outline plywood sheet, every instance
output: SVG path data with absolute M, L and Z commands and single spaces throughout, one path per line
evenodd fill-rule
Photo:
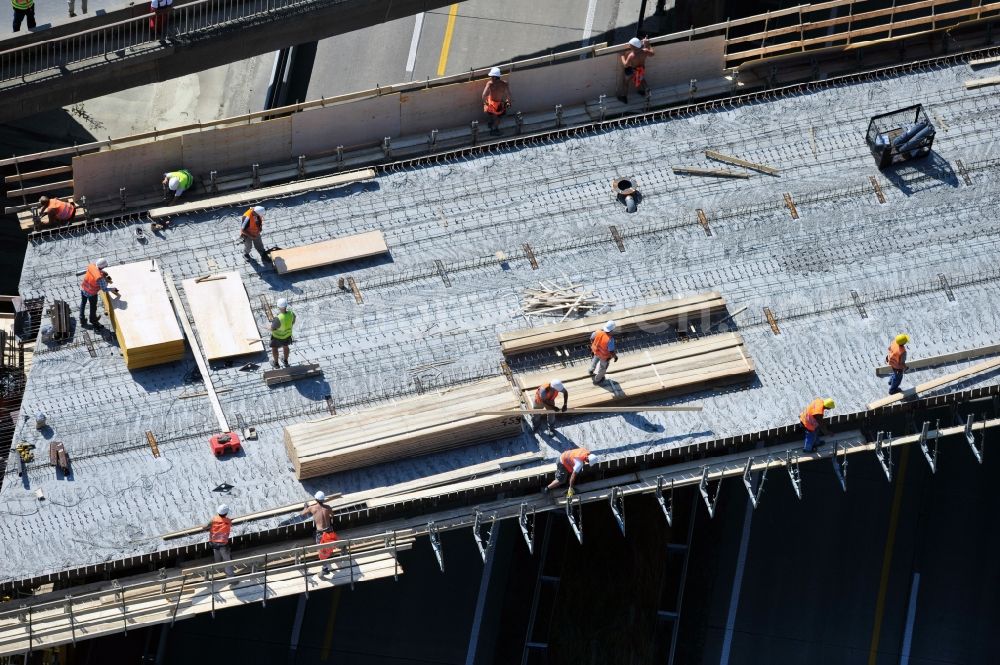
M 396 93 L 344 103 L 332 106 L 310 109 L 290 116 L 292 127 L 292 156 L 305 155 L 309 156 L 325 153 L 333 153 L 338 146 L 350 147 L 367 144 L 380 143 L 384 137 L 400 137 L 400 95 Z
M 162 173 L 181 168 L 189 168 L 182 161 L 182 137 L 174 137 L 130 146 L 126 148 L 97 152 L 74 157 L 72 161 L 74 186 L 73 195 L 77 201 L 84 195 L 91 201 L 112 196 L 118 197 L 120 187 L 125 186 L 130 196 L 160 192 Z
M 263 344 L 251 308 L 247 293 L 239 273 L 234 271 L 213 275 L 200 282 L 196 277 L 182 282 L 197 333 L 206 359 L 210 361 L 263 351 Z
M 113 279 L 113 284 L 120 292 L 118 296 L 105 297 L 105 304 L 109 311 L 127 366 L 131 369 L 159 364 L 179 359 L 184 353 L 184 339 L 168 297 L 162 274 L 151 260 L 109 267 L 106 271 Z
M 183 165 L 199 178 L 213 170 L 223 171 L 245 168 L 249 175 L 253 163 L 261 164 L 292 160 L 291 116 L 247 125 L 242 125 L 183 135 Z
M 383 233 L 377 230 L 370 232 L 334 239 L 295 248 L 278 250 L 271 253 L 275 268 L 281 274 L 382 254 L 388 252 Z

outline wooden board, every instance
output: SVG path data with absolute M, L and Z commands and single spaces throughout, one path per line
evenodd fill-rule
M 181 359 L 185 353 L 184 339 L 165 289 L 162 272 L 151 261 L 141 262 L 108 267 L 106 271 L 113 279 L 112 286 L 120 290 L 120 296 L 109 296 L 101 292 L 105 307 L 110 317 L 127 367 L 134 369 L 166 363 Z
M 986 86 L 1000 84 L 1000 77 L 991 77 L 989 78 L 974 79 L 965 81 L 965 87 L 968 89 L 973 89 Z
M 276 250 L 270 253 L 278 274 L 283 274 L 382 254 L 388 251 L 383 232 L 376 230 L 289 249 Z
M 932 380 L 904 390 L 900 393 L 882 398 L 868 404 L 867 409 L 871 410 L 901 401 L 909 397 L 913 397 L 948 384 L 985 372 L 1000 368 L 1000 358 L 996 358 Z
M 184 280 L 182 284 L 198 336 L 206 359 L 210 361 L 264 351 L 264 346 L 250 304 L 245 287 L 238 272 L 233 271 L 213 275 L 202 281 L 197 278 Z
M 321 376 L 323 372 L 319 365 L 311 362 L 310 364 L 298 365 L 276 369 L 264 370 L 263 377 L 266 385 L 271 386 L 312 377 Z
M 938 366 L 987 356 L 1000 353 L 1000 344 L 987 346 L 925 358 L 906 362 L 909 369 L 914 370 Z M 887 364 L 876 368 L 876 375 L 882 377 L 892 375 L 892 370 Z

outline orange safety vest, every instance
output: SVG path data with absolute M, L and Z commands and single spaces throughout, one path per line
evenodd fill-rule
M 260 237 L 261 231 L 261 218 L 250 208 L 241 216 L 248 218 L 249 222 L 245 230 L 241 229 L 241 233 L 249 237 L 254 238 Z
M 336 533 L 331 530 L 323 533 L 320 539 L 320 544 L 331 542 L 335 542 L 339 539 Z M 330 558 L 337 549 L 332 547 L 330 548 L 323 548 L 318 551 L 318 558 L 322 560 Z
M 590 454 L 590 451 L 584 448 L 575 449 L 563 452 L 560 457 L 560 462 L 568 472 L 572 473 L 574 469 L 575 463 L 578 460 L 585 464 Z
M 81 290 L 90 296 L 94 296 L 98 294 L 100 290 L 99 280 L 104 277 L 103 271 L 97 267 L 96 263 L 90 263 L 87 268 L 86 273 L 81 283 Z
M 615 355 L 608 349 L 608 345 L 611 338 L 610 334 L 600 329 L 596 334 L 591 344 L 591 348 L 592 354 L 605 361 L 609 360 Z
M 891 368 L 898 371 L 903 369 L 905 364 L 906 352 L 905 346 L 901 346 L 894 341 L 890 344 L 886 358 L 887 362 Z
M 46 213 L 55 213 L 56 220 L 63 221 L 67 221 L 73 218 L 76 211 L 75 205 L 69 202 L 54 198 L 49 201 L 46 209 Z
M 226 517 L 217 514 L 212 520 L 210 524 L 210 531 L 209 542 L 216 544 L 228 544 L 231 531 L 232 520 Z
M 825 407 L 822 398 L 817 398 L 810 403 L 803 411 L 800 415 L 800 420 L 806 429 L 811 432 L 816 431 L 819 425 L 819 421 L 817 420 L 817 416 L 823 416 L 825 412 Z
M 536 400 L 540 402 L 554 406 L 556 398 L 560 392 L 548 383 L 538 387 L 536 391 Z
M 644 79 L 645 66 L 641 65 L 633 67 L 632 80 L 633 84 L 638 88 L 642 87 Z

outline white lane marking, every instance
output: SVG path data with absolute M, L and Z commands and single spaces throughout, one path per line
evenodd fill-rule
M 597 2 L 597 0 L 589 0 L 583 35 L 580 46 L 585 47 L 589 45 L 588 43 L 592 34 L 595 17 Z
M 920 578 L 920 574 L 915 572 L 913 578 L 908 607 L 906 623 L 902 648 L 901 653 L 900 665 L 908 665 L 910 656 L 911 647 L 916 608 L 916 603 Z
M 414 69 L 417 50 L 422 29 L 422 25 L 424 18 L 424 13 L 420 12 L 416 17 L 413 33 L 411 39 L 406 68 L 406 73 L 412 73 Z
M 752 504 L 748 497 L 746 508 L 735 575 L 733 582 L 722 651 L 719 665 L 728 665 L 732 643 L 736 618 L 750 535 L 750 529 L 753 511 Z

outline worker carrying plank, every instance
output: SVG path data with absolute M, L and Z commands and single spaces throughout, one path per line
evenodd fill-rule
M 649 45 L 648 36 L 641 39 L 635 37 L 629 40 L 627 49 L 620 57 L 620 62 L 623 68 L 619 78 L 616 95 L 619 101 L 623 103 L 628 103 L 628 93 L 630 85 L 634 85 L 640 95 L 645 96 L 647 91 L 647 86 L 645 80 L 645 63 L 647 58 L 654 55 L 654 51 Z
M 567 498 L 571 498 L 574 494 L 574 483 L 579 474 L 583 469 L 585 464 L 592 465 L 596 463 L 598 457 L 585 448 L 576 448 L 562 453 L 556 464 L 556 473 L 555 478 L 550 484 L 543 488 L 543 493 L 547 494 L 553 489 L 561 485 L 568 480 Z
M 250 260 L 251 256 L 250 254 L 251 248 L 255 248 L 265 264 L 273 262 L 263 244 L 261 237 L 263 220 L 263 215 L 266 209 L 262 206 L 255 206 L 245 211 L 242 216 L 240 235 L 244 249 L 244 258 Z
M 509 84 L 501 78 L 501 70 L 497 67 L 493 67 L 489 72 L 489 79 L 482 93 L 483 110 L 488 115 L 488 125 L 491 135 L 500 135 L 500 118 L 506 114 L 512 103 Z
M 41 224 L 53 224 L 61 222 L 69 222 L 74 218 L 77 208 L 74 202 L 68 201 L 64 201 L 58 198 L 45 196 L 41 196 L 38 201 Z
M 893 371 L 889 379 L 889 396 L 902 392 L 900 386 L 904 373 L 908 368 L 906 364 L 907 351 L 906 345 L 910 340 L 909 335 L 902 333 L 896 336 L 889 346 L 886 358 L 886 362 Z
M 555 412 L 566 412 L 568 402 L 568 392 L 561 380 L 555 379 L 550 382 L 539 386 L 536 391 L 533 401 L 533 409 L 545 409 L 551 412 L 546 415 L 547 423 L 545 433 L 551 436 L 555 435 L 554 425 L 555 421 Z M 536 432 L 542 418 L 542 414 L 532 414 L 532 430 Z M 561 410 L 555 404 L 557 397 L 561 393 L 563 397 Z
M 215 563 L 231 561 L 231 549 L 230 542 L 232 526 L 232 520 L 228 517 L 229 509 L 228 504 L 220 504 L 217 509 L 217 513 L 206 526 L 209 532 L 209 544 L 213 553 L 213 559 Z M 232 565 L 225 567 L 225 573 L 227 577 L 231 577 L 235 574 Z
M 590 338 L 593 357 L 588 373 L 592 376 L 592 380 L 595 385 L 602 383 L 611 360 L 618 361 L 614 337 L 614 332 L 617 323 L 613 320 L 608 320 L 602 329 L 592 333 Z
M 165 200 L 172 202 L 179 197 L 194 184 L 194 178 L 190 171 L 185 169 L 181 169 L 176 171 L 164 173 L 162 183 L 161 183 L 164 188 Z M 171 193 L 167 194 L 168 190 Z
M 800 413 L 800 420 L 806 431 L 804 446 L 804 452 L 811 452 L 821 444 L 820 435 L 831 435 L 824 421 L 825 411 L 836 407 L 833 398 L 816 398 Z
M 89 322 L 95 326 L 100 326 L 99 317 L 96 311 L 96 306 L 98 293 L 102 291 L 116 295 L 121 294 L 117 288 L 109 287 L 112 280 L 105 270 L 109 262 L 103 258 L 98 258 L 95 262 L 90 263 L 87 267 L 80 285 L 81 293 L 81 301 L 79 313 L 80 324 L 85 327 L 87 323 L 85 316 L 85 308 L 89 303 Z
M 289 367 L 289 347 L 292 342 L 292 334 L 296 316 L 290 309 L 286 298 L 280 298 L 277 302 L 279 313 L 271 320 L 271 338 L 272 368 L 279 368 L 278 359 L 278 349 L 283 347 L 283 362 L 285 367 Z
M 316 527 L 315 538 L 316 544 L 335 541 L 337 538 L 332 526 L 333 518 L 333 512 L 331 508 L 325 504 L 326 496 L 323 491 L 317 491 L 314 495 L 315 502 L 311 504 L 307 502 L 300 515 L 305 516 L 311 516 Z M 324 564 L 322 568 L 322 574 L 328 574 L 330 570 L 328 565 Z

